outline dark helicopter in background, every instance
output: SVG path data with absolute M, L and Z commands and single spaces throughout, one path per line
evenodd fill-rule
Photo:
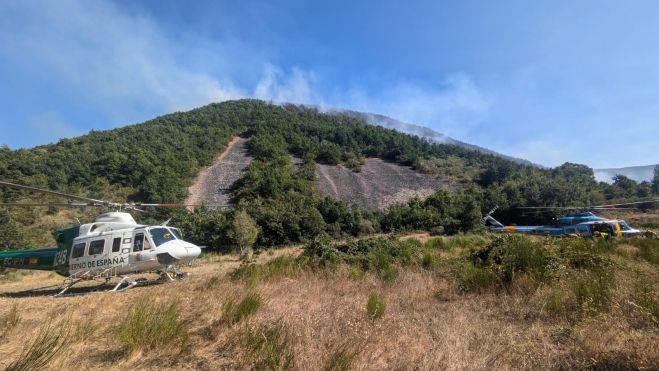
M 491 231 L 502 233 L 518 233 L 545 236 L 580 236 L 584 237 L 599 236 L 632 237 L 641 235 L 643 231 L 630 227 L 624 220 L 614 219 L 608 219 L 597 215 L 592 211 L 615 210 L 625 210 L 636 209 L 641 205 L 647 205 L 659 202 L 659 200 L 643 201 L 615 204 L 580 207 L 517 207 L 519 209 L 537 212 L 571 210 L 575 212 L 558 217 L 556 225 L 504 225 L 491 216 L 499 207 L 494 208 L 482 218 L 481 225 L 492 224 Z

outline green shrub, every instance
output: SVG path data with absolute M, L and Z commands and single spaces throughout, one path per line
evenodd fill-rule
M 250 287 L 254 287 L 258 284 L 259 280 L 263 280 L 267 281 L 286 277 L 291 278 L 296 277 L 309 268 L 309 262 L 307 257 L 303 256 L 299 257 L 289 256 L 280 256 L 263 264 L 246 264 L 241 266 L 230 273 L 231 277 L 236 280 L 243 280 Z
M 418 239 L 411 238 L 400 241 L 398 249 L 399 251 L 392 255 L 398 258 L 397 260 L 404 266 L 408 266 L 413 264 L 423 245 Z
M 362 279 L 364 276 L 364 272 L 361 267 L 361 266 L 357 264 L 353 264 L 350 269 L 350 276 L 354 281 L 358 281 Z
M 503 284 L 510 284 L 518 274 L 530 274 L 534 279 L 543 280 L 548 278 L 552 273 L 558 269 L 558 259 L 539 242 L 522 235 L 504 235 L 496 238 L 483 248 L 477 249 L 472 252 L 470 257 L 475 266 L 489 267 L 498 277 Z M 471 272 L 477 275 L 479 273 Z
M 382 318 L 384 314 L 386 309 L 386 305 L 384 297 L 380 294 L 376 292 L 371 292 L 369 295 L 366 308 L 368 316 L 372 319 L 377 319 Z
M 497 285 L 499 281 L 496 274 L 492 271 L 486 268 L 479 267 L 472 264 L 465 263 L 458 272 L 459 287 L 461 291 L 468 292 L 483 292 Z
M 393 259 L 390 254 L 386 250 L 382 249 L 377 249 L 369 254 L 368 258 L 369 264 L 369 269 L 374 270 L 380 279 L 386 282 L 391 282 L 395 280 L 398 274 L 398 270 L 396 268 L 392 263 Z
M 242 342 L 246 349 L 248 356 L 247 362 L 252 370 L 284 370 L 291 369 L 294 358 L 294 354 L 292 349 L 290 336 L 282 325 L 274 325 L 272 326 L 263 326 L 255 328 L 247 327 L 242 338 Z
M 421 262 L 422 267 L 425 269 L 430 270 L 434 269 L 437 265 L 437 260 L 435 255 L 430 251 L 426 250 L 423 254 Z
M 653 285 L 651 280 L 646 277 L 641 276 L 636 281 L 633 299 L 637 305 L 638 305 L 650 314 L 654 320 L 655 324 L 659 324 L 659 293 L 655 285 Z
M 453 247 L 452 244 L 447 242 L 447 241 L 451 241 L 450 240 L 442 238 L 443 237 L 436 237 L 430 239 L 426 241 L 425 247 L 429 249 L 437 249 L 446 251 L 450 251 Z
M 578 306 L 581 311 L 598 311 L 606 308 L 610 302 L 612 289 L 614 285 L 614 276 L 611 269 L 604 268 L 576 271 L 569 281 Z
M 565 295 L 563 291 L 559 288 L 553 287 L 545 301 L 545 306 L 549 312 L 555 314 L 559 314 L 563 313 L 566 307 L 565 299 Z
M 232 325 L 253 314 L 258 310 L 261 305 L 261 296 L 256 292 L 247 293 L 237 304 L 234 300 L 229 299 L 223 306 L 222 322 Z
M 359 348 L 355 346 L 343 345 L 335 350 L 326 360 L 321 370 L 326 371 L 348 371 L 353 369 L 353 364 L 357 355 L 359 354 Z
M 49 362 L 56 356 L 61 353 L 70 345 L 71 339 L 71 325 L 67 322 L 61 322 L 59 323 L 49 322 L 42 326 L 34 340 L 30 341 L 25 344 L 21 353 L 14 361 L 5 368 L 6 371 L 28 371 L 49 368 Z
M 180 319 L 180 312 L 177 303 L 166 305 L 155 302 L 152 298 L 144 297 L 137 301 L 112 329 L 112 333 L 116 342 L 130 352 L 141 350 L 149 350 L 163 347 L 184 345 L 188 338 L 188 322 Z
M 655 239 L 646 238 L 640 239 L 640 238 L 632 241 L 633 245 L 639 249 L 639 256 L 643 259 L 652 264 L 659 264 L 659 240 Z

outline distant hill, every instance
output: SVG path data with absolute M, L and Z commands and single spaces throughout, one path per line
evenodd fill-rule
M 645 166 L 638 166 L 618 168 L 598 169 L 594 169 L 594 174 L 597 181 L 605 182 L 611 184 L 614 176 L 619 175 L 623 175 L 638 182 L 646 181 L 650 182 L 652 180 L 654 173 L 655 165 L 649 165 Z

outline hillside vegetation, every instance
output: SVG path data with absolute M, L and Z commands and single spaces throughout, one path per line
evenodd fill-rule
M 191 111 L 165 115 L 141 124 L 105 131 L 94 131 L 87 135 L 29 149 L 10 150 L 6 147 L 0 148 L 0 179 L 100 198 L 157 202 L 176 202 L 186 199 L 188 186 L 201 167 L 206 166 L 223 150 L 231 138 L 238 135 L 248 138 L 249 152 L 255 159 L 234 186 L 232 200 L 238 209 L 245 209 L 260 227 L 257 245 L 278 245 L 306 241 L 322 233 L 335 237 L 354 236 L 376 232 L 423 229 L 451 233 L 470 230 L 477 226 L 480 213 L 500 204 L 502 221 L 528 222 L 533 216 L 524 217 L 516 213 L 512 206 L 595 204 L 659 194 L 659 179 L 639 184 L 621 176 L 611 185 L 595 182 L 591 168 L 569 163 L 553 169 L 543 169 L 515 163 L 506 159 L 452 145 L 430 143 L 422 139 L 368 124 L 353 115 L 324 114 L 312 109 L 291 105 L 279 106 L 253 100 L 240 100 L 208 105 Z M 316 163 L 331 165 L 340 164 L 358 172 L 364 159 L 373 157 L 408 166 L 443 180 L 462 185 L 453 194 L 441 189 L 425 200 L 415 199 L 380 212 L 372 212 L 322 196 L 317 190 L 314 175 Z M 157 222 L 173 216 L 175 222 L 184 227 L 190 240 L 219 249 L 228 249 L 233 243 L 226 236 L 235 211 L 198 211 L 190 215 L 183 210 L 160 210 L 148 217 L 136 216 L 145 222 Z M 27 243 L 52 243 L 41 227 L 57 224 L 57 210 L 28 210 L 12 209 L 0 211 L 0 248 L 10 248 Z M 0 202 L 32 199 L 14 190 L 0 189 Z M 72 213 L 85 220 L 98 212 L 91 210 Z M 292 166 L 291 155 L 303 160 L 300 166 Z

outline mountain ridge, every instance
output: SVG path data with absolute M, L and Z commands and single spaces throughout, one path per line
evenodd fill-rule
M 617 175 L 623 175 L 637 182 L 641 182 L 645 181 L 648 182 L 652 181 L 654 174 L 654 170 L 659 164 L 655 164 L 653 165 L 645 165 L 625 167 L 615 168 L 593 169 L 596 180 L 610 184 L 613 183 L 613 178 Z

